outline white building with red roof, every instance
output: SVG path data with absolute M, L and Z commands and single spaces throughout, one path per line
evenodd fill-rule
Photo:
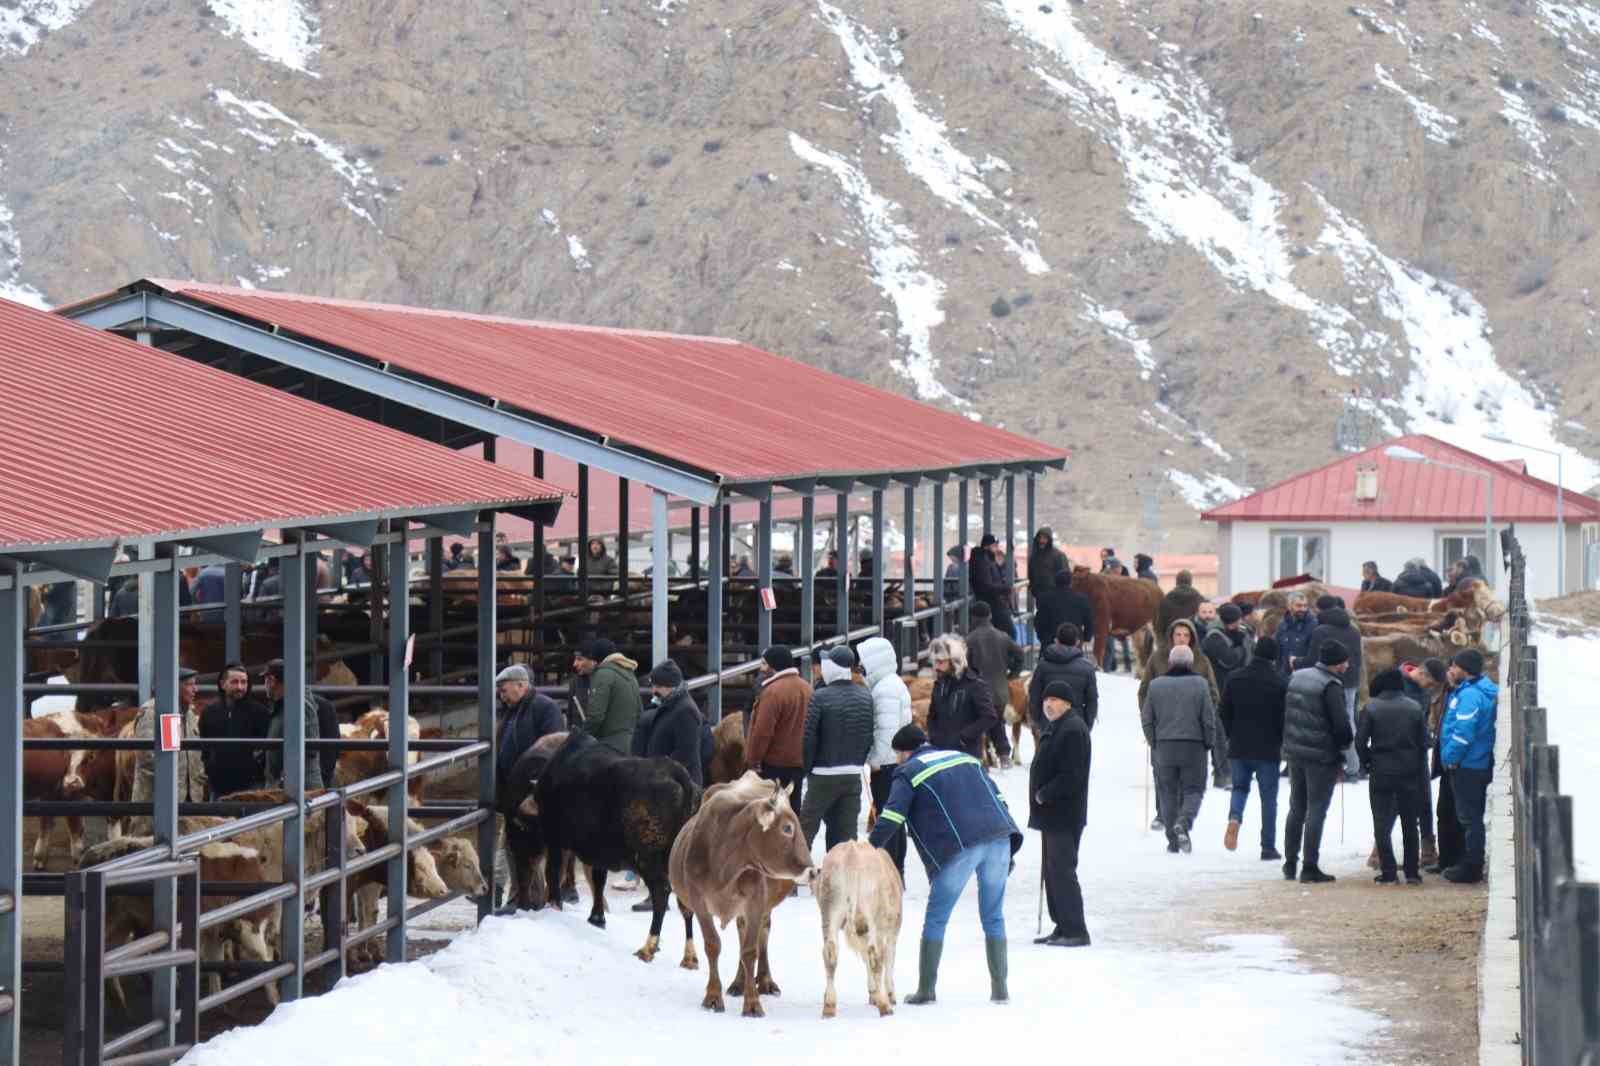
M 1558 595 L 1557 543 L 1565 539 L 1565 592 L 1587 587 L 1586 548 L 1600 539 L 1600 502 L 1528 474 L 1524 462 L 1493 460 L 1427 435 L 1415 433 L 1345 457 L 1204 513 L 1201 518 L 1218 524 L 1219 588 L 1224 594 L 1266 587 L 1302 573 L 1339 586 L 1358 587 L 1364 561 L 1376 562 L 1381 575 L 1392 579 L 1410 558 L 1421 557 L 1443 577 L 1455 561 L 1468 553 L 1479 557 L 1492 583 L 1500 578 L 1499 533 L 1513 523 L 1528 559 L 1528 594 L 1534 598 Z M 1565 536 L 1558 536 L 1558 495 Z M 1485 546 L 1486 529 L 1493 529 L 1494 544 Z

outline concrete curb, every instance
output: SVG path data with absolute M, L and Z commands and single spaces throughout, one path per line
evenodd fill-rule
M 1512 717 L 1510 686 L 1501 687 L 1497 715 L 1495 763 L 1498 770 L 1489 790 L 1486 869 L 1488 904 L 1480 956 L 1478 990 L 1479 1066 L 1522 1066 L 1521 1026 L 1520 957 L 1516 923 L 1516 887 L 1510 746 Z

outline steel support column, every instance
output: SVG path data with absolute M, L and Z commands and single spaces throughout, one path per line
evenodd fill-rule
M 847 492 L 841 492 L 836 495 L 835 528 L 837 618 L 837 634 L 842 637 L 847 635 L 850 629 L 849 572 L 849 548 L 848 537 L 849 513 L 849 497 Z
M 959 484 L 958 493 L 958 503 L 960 538 L 959 543 L 962 549 L 960 563 L 960 574 L 957 587 L 958 597 L 961 601 L 959 611 L 959 628 L 962 633 L 970 631 L 970 594 L 971 596 L 969 565 L 972 545 L 967 542 L 970 525 L 969 511 L 970 481 L 964 478 Z
M 429 630 L 435 639 L 429 653 L 429 679 L 435 683 L 440 683 L 444 670 L 443 631 L 445 627 L 445 609 L 443 586 L 444 545 L 442 536 L 428 537 L 426 544 Z
M 943 608 L 945 603 L 944 558 L 944 484 L 936 481 L 932 486 L 931 510 L 932 514 L 931 533 L 931 553 L 933 557 L 934 603 L 939 609 L 934 618 L 933 634 L 937 636 L 944 634 L 947 627 L 946 618 Z
M 872 622 L 882 636 L 885 631 L 885 582 L 884 527 L 885 521 L 884 490 L 874 488 L 872 494 L 872 516 L 873 526 L 872 543 L 873 561 L 872 584 Z
M 240 563 L 228 563 L 225 568 L 223 617 L 224 629 L 224 663 L 242 663 L 242 593 L 243 571 Z
M 1016 580 L 1015 545 L 1015 475 L 1007 475 L 1004 482 L 1004 500 L 1006 531 L 1006 536 L 1004 540 L 1006 556 L 1005 576 L 1007 604 L 1014 603 L 1014 588 Z
M 26 593 L 20 582 L 21 565 L 12 570 L 10 586 L 0 590 L 0 705 L 12 709 L 0 715 L 0 792 L 0 901 L 10 905 L 0 908 L 0 993 L 12 997 L 12 1010 L 0 1015 L 0 1066 L 19 1066 L 22 999 L 21 987 L 23 870 L 22 853 L 23 754 L 22 725 L 26 705 L 23 698 L 24 658 L 23 647 L 26 624 Z
M 578 497 L 579 495 L 577 569 L 580 604 L 587 605 L 589 592 L 589 553 L 588 549 L 589 533 L 589 467 L 585 464 L 578 464 Z M 580 617 L 580 627 L 586 619 Z
M 630 484 L 628 478 L 618 478 L 618 525 L 616 562 L 617 566 L 617 580 L 614 591 L 625 598 L 628 592 L 629 546 L 631 535 L 629 518 L 630 492 Z M 628 608 L 625 603 L 621 608 L 625 626 L 628 619 Z M 587 545 L 584 550 L 587 554 Z
M 916 510 L 916 487 L 908 485 L 904 488 L 903 509 L 903 615 L 911 615 L 916 609 L 916 581 L 915 558 Z
M 1034 539 L 1037 535 L 1038 527 L 1036 523 L 1036 499 L 1037 477 L 1031 474 L 1025 478 L 1025 530 L 1028 537 L 1030 560 L 1035 546 Z M 1049 642 L 1040 639 L 1034 624 L 1034 619 L 1030 616 L 1028 628 L 1033 637 L 1033 642 L 1042 648 Z M 1030 590 L 1027 603 L 1030 611 L 1037 611 L 1037 605 Z
M 708 671 L 713 674 L 720 674 L 723 662 L 723 618 L 725 569 L 726 557 L 723 547 L 727 513 L 718 500 L 713 502 L 708 509 L 708 530 L 710 544 L 706 606 L 707 614 L 707 655 Z M 719 721 L 721 716 L 722 691 L 720 680 L 710 686 L 708 703 L 709 715 L 713 722 Z
M 181 713 L 178 700 L 179 606 L 178 583 L 183 577 L 177 566 L 176 545 L 163 545 L 155 554 L 171 564 L 167 569 L 150 575 L 150 595 L 146 597 L 141 589 L 141 615 L 146 614 L 145 599 L 151 600 L 148 612 L 152 620 L 152 690 L 157 717 L 154 736 L 160 736 L 160 715 Z M 157 842 L 172 847 L 178 838 L 177 752 L 163 751 L 153 737 L 154 759 L 153 834 Z M 176 1041 L 176 1030 L 171 1021 L 176 1003 L 176 971 L 170 968 L 154 971 L 152 1005 L 154 1017 L 170 1019 L 157 1043 L 169 1047 Z M 175 881 L 162 879 L 154 883 L 152 929 L 169 931 L 167 950 L 177 949 L 177 923 Z
M 801 587 L 801 628 L 800 641 L 802 645 L 808 646 L 815 642 L 815 601 L 814 512 L 815 498 L 808 493 L 801 501 L 802 509 L 796 551 Z M 811 659 L 808 654 L 803 663 L 803 673 L 808 679 L 811 674 Z
M 701 580 L 701 562 L 702 558 L 701 545 L 701 509 L 698 505 L 691 508 L 691 528 L 690 532 L 691 542 L 689 561 L 690 578 L 697 583 Z
M 154 574 L 142 572 L 135 577 L 138 586 L 137 635 L 139 663 L 137 700 L 142 704 L 152 697 L 154 690 L 153 640 L 154 628 L 153 606 Z M 152 545 L 146 544 L 134 549 L 133 556 L 139 559 L 151 559 Z
M 303 884 L 305 875 L 304 837 L 305 769 L 307 754 L 305 746 L 306 652 L 306 590 L 315 580 L 315 560 L 307 557 L 302 537 L 291 534 L 287 539 L 298 547 L 296 552 L 279 560 L 283 603 L 283 747 L 281 751 L 285 800 L 297 808 L 298 813 L 283 823 L 283 882 L 296 884 L 296 894 L 281 902 L 280 958 L 296 968 L 280 980 L 279 989 L 284 1001 L 298 999 L 303 992 L 304 922 Z
M 392 521 L 391 527 L 402 535 L 386 547 L 389 565 L 388 600 L 396 608 L 390 612 L 388 631 L 388 706 L 391 722 L 404 723 L 409 713 L 409 665 L 406 661 L 410 627 L 409 612 L 405 606 L 409 601 L 409 575 L 406 519 Z M 388 860 L 386 867 L 389 908 L 397 923 L 387 932 L 386 961 L 404 962 L 407 939 L 405 908 L 407 877 L 407 789 L 403 783 L 389 788 L 387 804 L 390 842 L 400 844 L 400 854 Z M 388 770 L 404 771 L 408 753 L 408 728 L 389 729 Z
M 530 609 L 533 623 L 539 621 L 544 613 L 547 578 L 549 572 L 546 561 L 548 553 L 545 544 L 545 525 L 537 521 L 533 526 L 534 542 L 531 572 L 535 576 L 534 591 Z M 542 479 L 544 475 L 544 450 L 535 448 L 533 455 L 533 477 Z M 539 680 L 542 669 L 543 635 L 538 629 L 533 627 L 534 642 L 542 650 L 536 660 L 535 681 Z
M 651 490 L 652 514 L 651 629 L 652 665 L 668 658 L 669 645 L 668 634 L 668 593 L 670 550 L 668 504 L 668 495 L 660 490 Z
M 767 608 L 760 598 L 759 590 L 772 589 L 772 543 L 774 534 L 773 507 L 770 493 L 766 493 L 759 502 L 758 540 L 757 548 L 758 624 L 757 642 L 758 654 L 772 644 L 773 611 Z
M 384 623 L 389 571 L 388 561 L 389 553 L 385 547 L 375 545 L 368 549 L 368 600 L 370 640 L 374 649 L 369 658 L 369 681 L 376 685 L 385 674 L 385 662 L 386 632 Z
M 478 826 L 477 843 L 482 876 L 491 889 L 476 901 L 479 922 L 492 913 L 494 902 L 495 849 L 497 841 L 497 828 L 494 814 L 496 798 L 495 770 L 496 766 L 496 699 L 495 686 L 497 639 L 497 572 L 495 566 L 479 564 L 477 580 L 477 642 L 478 740 L 488 740 L 491 749 L 477 760 L 479 808 L 490 811 L 490 816 Z M 491 561 L 495 550 L 493 526 L 491 521 L 478 535 L 478 559 Z
M 313 684 L 317 676 L 315 665 L 312 661 L 318 642 L 320 591 L 320 560 L 314 551 L 306 562 L 303 587 L 307 590 L 302 609 L 305 622 L 303 639 L 304 653 L 303 658 L 308 665 L 307 684 Z

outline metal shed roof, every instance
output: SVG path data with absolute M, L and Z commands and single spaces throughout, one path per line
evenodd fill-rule
M 112 294 L 63 309 L 69 315 L 91 314 L 95 306 L 135 292 L 157 293 L 370 361 L 383 369 L 475 398 L 487 407 L 513 409 L 723 482 L 732 484 L 922 472 L 1012 464 L 1062 465 L 1064 450 L 733 341 L 614 328 L 551 324 L 491 316 L 269 292 L 173 280 L 145 279 Z
M 1209 521 L 1360 521 L 1481 523 L 1486 515 L 1485 482 L 1480 477 L 1440 466 L 1388 457 L 1385 449 L 1397 445 L 1417 451 L 1428 458 L 1493 474 L 1493 516 L 1496 521 L 1554 522 L 1557 487 L 1524 472 L 1523 466 L 1488 459 L 1425 434 L 1403 436 L 1296 476 L 1201 515 Z M 1569 489 L 1563 495 L 1567 521 L 1600 521 L 1600 503 Z M 1357 469 L 1376 468 L 1378 489 L 1376 500 L 1357 500 L 1355 494 Z
M 5 455 L 4 491 L 0 493 L 0 552 L 104 546 L 118 539 L 162 539 L 400 516 L 544 506 L 560 499 L 563 490 L 527 476 L 147 346 L 0 299 L 0 455 Z

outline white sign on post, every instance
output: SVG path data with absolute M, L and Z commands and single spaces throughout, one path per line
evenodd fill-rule
M 180 750 L 183 733 L 183 719 L 181 715 L 173 714 L 162 714 L 160 718 L 160 728 L 161 752 L 174 752 Z
M 413 661 L 415 638 L 415 633 L 408 637 L 405 654 L 404 663 L 404 667 L 409 670 Z

